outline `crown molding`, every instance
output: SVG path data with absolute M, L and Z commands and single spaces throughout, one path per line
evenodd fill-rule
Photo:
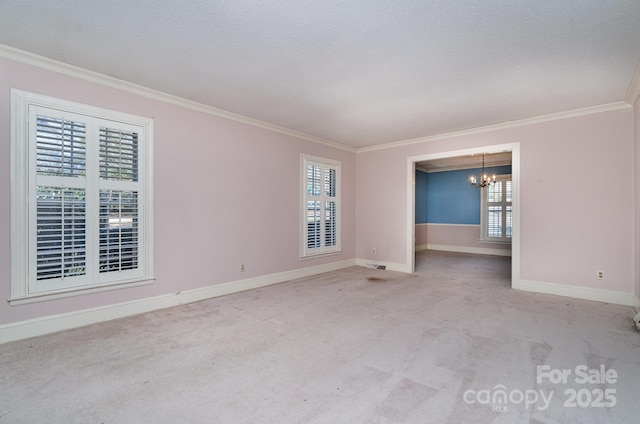
M 440 134 L 358 148 L 354 147 L 262 121 L 173 95 L 167 93 L 62 62 L 46 57 L 5 45 L 0 44 L 0 57 L 87 81 L 155 100 L 263 129 L 354 153 L 361 153 L 399 147 L 462 136 L 546 122 L 621 109 L 634 105 L 640 97 L 640 62 L 639 62 L 626 94 L 624 101 L 567 111 L 546 115 Z
M 627 91 L 625 98 L 625 102 L 633 106 L 638 102 L 640 95 L 640 60 L 637 65 L 633 76 Z
M 226 119 L 274 132 L 352 152 L 356 152 L 356 148 L 269 123 L 217 108 L 133 83 L 46 57 L 5 45 L 0 44 L 0 57 L 87 81 L 155 100 Z
M 427 167 L 419 165 L 419 163 L 416 163 L 416 170 L 419 170 L 425 173 L 434 173 L 454 171 L 472 169 L 481 169 L 481 167 L 476 164 L 474 165 L 453 165 L 439 168 L 435 169 L 430 169 Z M 497 162 L 490 164 L 485 165 L 485 168 L 491 168 L 511 165 L 511 160 L 507 161 L 503 161 Z
M 632 107 L 628 103 L 621 101 L 613 103 L 602 105 L 583 108 L 535 117 L 501 123 L 435 135 L 406 140 L 393 142 L 372 146 L 357 149 L 357 153 L 361 153 L 405 146 L 462 136 L 478 134 L 486 132 L 518 127 L 534 124 L 576 117 L 592 114 L 618 110 Z

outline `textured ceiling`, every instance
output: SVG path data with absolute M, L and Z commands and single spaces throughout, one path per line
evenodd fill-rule
M 384 0 L 237 0 L 231 1 L 119 0 L 0 1 L 0 43 L 316 137 L 356 147 L 399 141 L 615 102 L 623 101 L 640 57 L 640 0 Z

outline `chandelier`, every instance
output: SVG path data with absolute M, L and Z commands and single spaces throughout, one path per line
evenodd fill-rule
M 496 177 L 495 174 L 491 176 L 486 175 L 484 170 L 485 164 L 485 156 L 483 153 L 482 162 L 481 180 L 482 181 L 478 182 L 476 176 L 471 176 L 470 181 L 471 185 L 476 188 L 483 188 L 495 184 Z

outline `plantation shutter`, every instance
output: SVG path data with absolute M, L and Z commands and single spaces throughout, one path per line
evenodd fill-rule
M 65 118 L 55 112 L 44 109 L 34 110 L 35 124 L 31 127 L 32 135 L 31 139 L 35 144 L 35 182 L 36 204 L 31 213 L 35 234 L 32 238 L 34 247 L 30 250 L 33 287 L 38 291 L 55 290 L 67 284 L 74 284 L 74 277 L 83 276 L 87 273 L 86 198 L 87 181 L 86 176 L 86 145 L 87 131 L 86 124 L 80 120 Z
M 11 89 L 11 297 L 7 300 L 11 305 L 152 283 L 154 274 L 153 237 L 153 119 L 19 90 Z
M 321 196 L 321 178 L 322 166 L 314 164 L 307 164 L 307 232 L 306 243 L 307 249 L 315 249 L 322 247 L 321 232 L 322 219 Z
M 30 189 L 35 195 L 35 206 L 29 209 L 30 233 L 28 293 L 41 293 L 91 285 L 133 280 L 143 276 L 141 239 L 142 235 L 140 217 L 143 209 L 139 133 L 141 127 L 33 105 L 29 111 L 30 120 L 29 135 L 32 179 Z
M 339 197 L 338 192 L 339 176 L 339 166 L 305 159 L 303 163 L 305 184 L 304 201 L 303 256 L 308 256 L 339 251 Z
M 325 232 L 324 233 L 324 246 L 335 246 L 337 242 L 337 235 L 336 210 L 337 206 L 336 201 L 336 169 L 332 168 L 325 168 L 325 181 L 324 196 L 325 194 L 324 210 L 325 214 L 324 219 Z
M 125 271 L 129 271 L 138 269 L 140 252 L 139 241 L 139 218 L 140 214 L 139 201 L 139 193 L 141 189 L 139 182 L 139 144 L 137 132 L 109 126 L 99 126 L 99 133 L 99 258 L 99 274 L 106 274 L 113 273 L 117 275 Z M 102 275 L 100 279 L 111 280 L 111 275 Z
M 512 183 L 510 175 L 502 175 L 497 178 L 496 183 L 487 187 L 484 200 L 485 216 L 483 239 L 492 240 L 510 240 L 512 236 Z

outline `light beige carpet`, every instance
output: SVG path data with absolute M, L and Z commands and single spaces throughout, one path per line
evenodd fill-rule
M 508 288 L 510 264 L 508 258 L 421 252 L 415 275 L 356 267 L 270 287 L 31 339 L 0 345 L 0 423 L 464 423 L 640 423 L 640 335 L 632 329 L 633 308 L 516 291 Z M 615 370 L 617 381 L 577 383 L 576 367 Z M 538 381 L 537 367 L 546 365 L 550 374 L 565 368 L 572 372 L 566 382 Z M 609 405 L 615 397 L 615 406 L 596 406 L 598 394 L 607 390 Z M 534 404 L 533 392 L 550 397 L 547 404 L 539 397 Z M 574 390 L 576 406 L 567 405 Z

